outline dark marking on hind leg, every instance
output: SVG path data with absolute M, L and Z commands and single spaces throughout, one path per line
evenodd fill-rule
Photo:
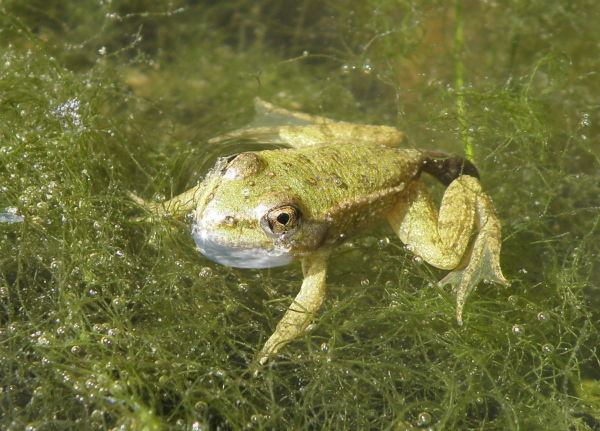
M 468 175 L 479 179 L 479 174 L 475 166 L 468 160 L 462 157 L 439 152 L 423 151 L 425 157 L 422 163 L 422 171 L 426 172 L 438 179 L 443 184 L 448 185 L 457 178 L 462 175 Z

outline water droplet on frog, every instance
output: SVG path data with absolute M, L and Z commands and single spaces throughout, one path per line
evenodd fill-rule
M 417 426 L 422 427 L 426 426 L 430 424 L 432 419 L 431 414 L 427 412 L 422 412 L 417 415 Z
M 513 325 L 511 330 L 514 335 L 522 335 L 523 333 L 523 328 L 520 326 L 516 324 L 514 325 Z

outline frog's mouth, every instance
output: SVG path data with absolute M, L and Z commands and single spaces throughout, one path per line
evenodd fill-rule
M 204 256 L 213 261 L 223 265 L 238 268 L 254 269 L 269 268 L 281 266 L 288 264 L 292 259 L 291 252 L 287 249 L 274 247 L 269 249 L 254 247 L 234 246 L 220 242 L 217 236 L 195 224 L 192 224 L 192 236 L 196 244 L 198 249 Z

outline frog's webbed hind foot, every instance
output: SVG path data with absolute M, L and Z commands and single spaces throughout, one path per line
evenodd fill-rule
M 463 259 L 459 268 L 448 273 L 438 284 L 442 285 L 451 284 L 456 294 L 456 316 L 458 324 L 462 326 L 462 314 L 466 298 L 476 287 L 480 281 L 493 282 L 506 286 L 508 283 L 501 271 L 499 256 L 501 245 L 500 233 L 501 227 L 490 198 L 483 191 L 479 190 L 476 195 L 476 216 L 475 221 L 478 228 L 478 232 L 470 250 Z

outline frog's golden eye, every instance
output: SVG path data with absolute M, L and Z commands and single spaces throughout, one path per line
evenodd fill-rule
M 292 231 L 298 226 L 301 216 L 300 210 L 294 205 L 288 204 L 271 209 L 263 218 L 264 223 L 261 223 L 267 232 L 278 235 Z

